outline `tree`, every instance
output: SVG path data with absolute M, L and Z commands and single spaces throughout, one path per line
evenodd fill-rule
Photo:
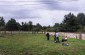
M 22 22 L 21 30 L 24 31 L 28 31 L 29 26 L 28 23 L 24 22 L 26 23 Z
M 75 18 L 74 14 L 69 13 L 69 14 L 64 16 L 64 21 L 63 22 L 64 28 L 63 26 L 64 31 L 70 32 L 74 32 L 78 30 L 79 28 L 79 26 L 76 20 L 76 16 Z
M 32 21 L 29 21 L 28 25 L 29 23 L 29 31 L 32 31 L 33 27 Z
M 17 28 L 19 29 L 16 29 L 20 31 L 21 30 L 21 26 L 20 23 L 17 22 Z
M 59 23 L 55 23 L 53 27 L 55 32 L 60 30 L 60 24 Z
M 5 22 L 3 17 L 0 17 L 0 26 L 5 26 Z
M 85 26 L 85 17 L 84 13 L 79 13 L 77 16 L 77 20 L 79 25 L 84 26 Z
M 62 22 L 59 27 L 59 31 L 61 32 L 65 32 L 65 26 Z
M 42 26 L 38 23 L 36 24 L 36 28 L 37 34 L 41 29 L 42 31 Z
M 0 30 L 4 30 L 5 28 L 5 22 L 3 17 L 0 17 Z
M 39 32 L 42 28 L 42 27 L 38 22 L 36 25 L 36 28 L 40 29 L 39 30 Z
M 15 31 L 19 30 L 19 28 L 20 24 L 16 22 L 16 20 L 12 18 L 7 22 L 6 27 L 6 29 L 9 31 Z
M 42 30 L 42 26 L 38 23 L 37 24 L 33 26 L 33 33 L 37 32 L 37 33 Z
M 77 21 L 80 27 L 81 28 L 77 31 L 80 32 L 85 32 L 84 28 L 85 26 L 85 17 L 84 13 L 79 13 L 77 16 Z
M 47 29 L 47 27 L 45 26 L 43 26 L 42 29 L 44 31 L 44 35 L 46 33 Z
M 56 30 L 52 27 L 51 27 L 46 29 L 48 30 L 46 31 L 53 32 L 58 31 Z

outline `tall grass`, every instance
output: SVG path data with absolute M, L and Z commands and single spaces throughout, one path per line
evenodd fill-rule
M 68 39 L 69 46 L 62 46 L 62 43 L 54 43 L 54 39 L 53 36 L 51 36 L 49 41 L 47 41 L 46 36 L 43 34 L 34 34 L 20 33 L 22 34 L 18 33 L 20 34 L 14 34 L 12 35 L 6 34 L 5 37 L 0 37 L 0 55 L 84 55 L 85 53 L 85 41 L 84 40 L 72 39 Z M 61 36 L 60 39 L 61 41 Z

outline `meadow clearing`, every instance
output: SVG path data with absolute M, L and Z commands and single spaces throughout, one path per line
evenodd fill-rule
M 62 43 L 54 43 L 54 39 L 53 36 L 50 36 L 50 40 L 48 42 L 45 35 L 46 34 L 35 34 L 21 33 L 17 33 L 15 34 L 11 34 L 13 35 L 7 34 L 2 37 L 1 35 L 0 40 L 0 55 L 85 55 L 85 40 L 81 40 L 75 39 L 72 38 L 68 39 L 69 46 L 62 46 Z M 60 36 L 60 42 L 62 38 Z

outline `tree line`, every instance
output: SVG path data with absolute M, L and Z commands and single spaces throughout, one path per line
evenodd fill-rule
M 3 17 L 0 17 L 0 31 L 31 31 L 36 32 L 43 31 L 56 32 L 54 31 L 63 32 L 85 32 L 85 14 L 83 13 L 78 13 L 76 17 L 73 13 L 68 13 L 70 14 L 65 15 L 63 21 L 60 23 L 56 23 L 52 26 L 48 25 L 50 26 L 42 26 L 42 25 L 38 23 L 35 25 L 33 25 L 32 21 L 26 22 L 22 22 L 21 25 L 18 21 L 17 23 L 16 20 L 12 18 L 6 23 Z

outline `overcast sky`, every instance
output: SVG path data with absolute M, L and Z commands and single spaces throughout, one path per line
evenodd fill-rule
M 51 25 L 51 26 L 55 24 L 53 23 L 61 23 L 64 17 L 64 15 L 70 13 L 70 12 L 75 14 L 76 15 L 80 12 L 81 12 L 85 13 L 85 0 L 0 0 L 0 16 L 2 16 L 6 19 L 4 20 L 7 21 L 11 18 L 13 18 L 17 20 L 17 22 L 23 22 L 21 21 L 26 22 L 32 21 L 33 23 L 34 24 L 39 23 L 44 26 L 45 25 L 46 26 Z

